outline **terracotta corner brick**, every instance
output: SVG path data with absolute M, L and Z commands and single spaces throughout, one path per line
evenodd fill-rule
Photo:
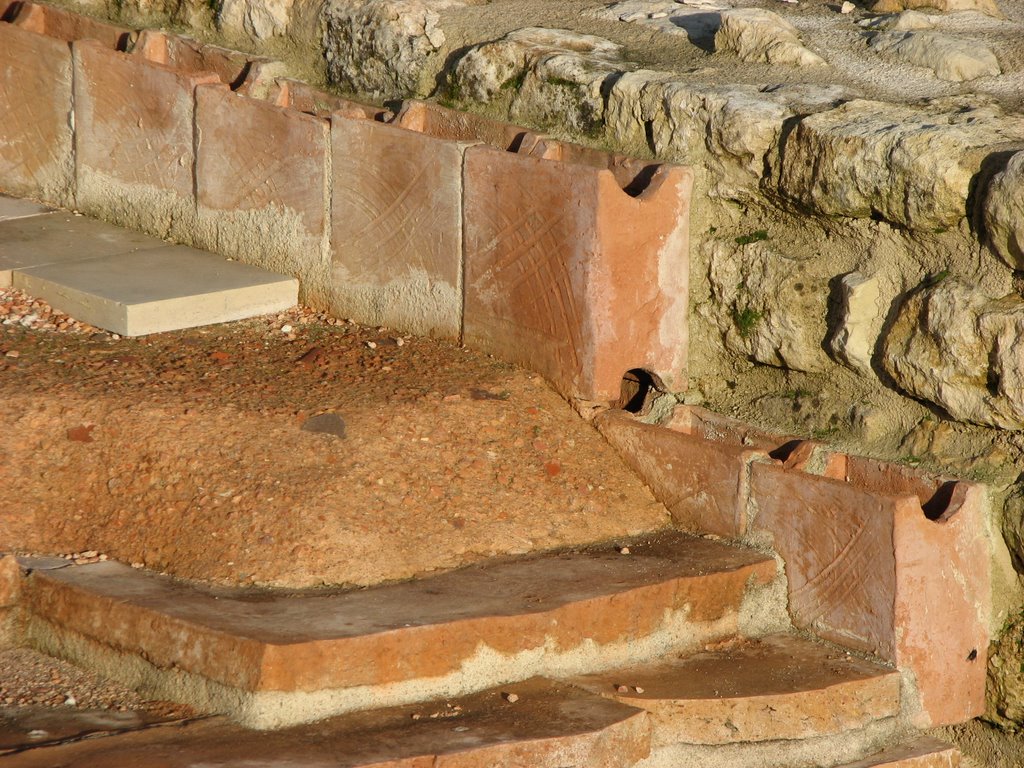
M 67 42 L 30 31 L 5 22 L 0 23 L 0 138 L 0 190 L 17 196 L 37 198 L 60 205 L 73 205 L 75 183 L 72 124 L 72 55 Z
M 304 301 L 314 306 L 326 307 L 330 281 L 327 259 L 329 127 L 327 119 L 236 93 L 222 85 L 201 85 L 196 88 L 195 123 L 198 137 L 196 155 L 197 244 L 252 264 L 299 277 Z
M 464 143 L 446 140 L 393 125 L 337 114 L 332 117 L 332 164 L 333 182 L 331 238 L 334 271 L 332 309 L 336 314 L 363 322 L 441 338 L 459 339 L 462 312 L 463 182 L 462 174 Z
M 133 29 L 105 22 L 55 6 L 32 2 L 22 2 L 12 21 L 15 25 L 32 32 L 68 42 L 87 39 L 94 40 L 107 47 L 116 50 L 127 50 L 136 35 Z
M 710 440 L 687 431 L 641 423 L 624 411 L 610 410 L 594 418 L 595 425 L 650 488 L 658 500 L 668 508 L 676 526 L 684 530 L 734 538 L 746 534 L 750 463 L 768 459 L 767 452 L 729 440 Z
M 688 219 L 692 171 L 678 166 L 653 166 L 624 188 L 611 170 L 570 162 L 561 162 L 477 146 L 467 149 L 465 168 L 465 343 L 540 372 L 568 397 L 609 401 L 617 399 L 623 374 L 639 367 L 656 375 L 671 389 L 684 387 L 688 339 Z
M 896 465 L 851 456 L 832 463 L 832 470 L 845 467 L 845 476 L 822 476 L 774 464 L 756 464 L 752 467 L 751 496 L 756 515 L 751 529 L 771 534 L 776 549 L 786 563 L 791 615 L 795 624 L 841 644 L 869 652 L 895 663 L 911 684 L 904 694 L 916 725 L 933 726 L 962 722 L 980 714 L 984 708 L 985 661 L 991 612 L 989 542 L 985 512 L 987 495 L 983 486 L 931 476 Z

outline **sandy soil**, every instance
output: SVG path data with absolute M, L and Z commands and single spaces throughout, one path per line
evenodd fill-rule
M 294 587 L 375 583 L 460 565 L 490 556 L 610 539 L 663 527 L 669 516 L 601 438 L 538 376 L 448 344 L 361 327 L 298 310 L 274 317 L 140 339 L 31 329 L 16 321 L 0 332 L 0 509 L 0 550 L 54 554 L 94 552 L 195 580 Z M 310 417 L 335 413 L 322 427 L 342 434 L 308 431 Z M 8 319 L 23 310 L 7 297 Z

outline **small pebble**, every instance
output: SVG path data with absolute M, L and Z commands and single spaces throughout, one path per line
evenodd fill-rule
M 503 695 L 505 699 L 508 703 L 514 703 L 518 701 L 519 697 L 517 694 L 509 692 L 504 694 Z
M 371 341 L 366 341 L 366 346 L 371 349 L 375 349 L 377 348 L 377 344 L 375 342 Z
M 618 693 L 624 694 L 629 692 L 629 686 L 623 685 L 618 685 L 614 687 Z
M 631 552 L 629 547 L 628 546 L 624 546 L 619 549 L 619 553 L 623 555 L 629 555 Z
M 280 330 L 283 334 L 290 334 L 293 330 L 293 326 L 289 325 L 291 324 L 287 324 L 283 326 L 282 326 Z
M 644 688 L 643 688 L 639 686 L 634 686 L 634 691 L 639 694 L 640 694 L 644 693 Z
M 853 2 L 846 0 L 842 5 L 840 11 L 843 14 L 848 14 L 855 10 L 856 6 Z

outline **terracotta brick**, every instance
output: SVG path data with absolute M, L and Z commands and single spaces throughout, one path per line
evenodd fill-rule
M 15 196 L 36 198 L 60 205 L 73 205 L 75 180 L 71 113 L 72 105 L 72 57 L 68 44 L 64 41 L 36 34 L 7 23 L 0 23 L 0 134 L 0 190 Z
M 333 183 L 331 237 L 334 278 L 332 308 L 336 314 L 363 322 L 441 338 L 459 339 L 462 310 L 462 166 L 465 143 L 448 141 L 409 130 L 364 119 L 352 119 L 339 113 L 332 120 L 332 163 Z
M 984 710 L 985 665 L 991 609 L 989 551 L 986 537 L 985 494 L 983 486 L 934 478 L 901 467 L 845 456 L 846 477 L 823 477 L 776 465 L 757 464 L 752 467 L 751 495 L 758 514 L 751 528 L 771 534 L 786 566 L 793 623 L 847 646 L 868 651 L 895 663 L 913 684 L 906 694 L 916 724 L 923 726 L 963 722 Z M 843 464 L 833 459 L 829 464 L 833 473 Z
M 386 122 L 394 116 L 390 110 L 349 100 L 326 91 L 315 88 L 304 82 L 287 78 L 277 78 L 276 83 L 281 94 L 276 104 L 322 117 L 329 117 L 334 114 L 350 118 L 375 120 L 379 122 Z
M 674 390 L 684 386 L 687 348 L 688 212 L 692 174 L 688 168 L 651 165 L 626 193 L 612 168 L 626 167 L 611 157 L 603 167 L 543 159 L 480 146 L 467 149 L 465 180 L 465 294 L 464 343 L 540 372 L 567 396 L 591 400 L 616 400 L 623 375 L 630 369 L 647 369 Z
M 185 74 L 132 55 L 115 52 L 90 41 L 73 43 L 76 74 L 75 85 L 76 164 L 79 209 L 118 224 L 164 236 L 175 235 L 187 241 L 195 225 L 193 126 L 195 85 L 218 81 L 216 74 Z
M 10 608 L 17 604 L 19 600 L 23 578 L 23 573 L 14 555 L 0 556 L 0 609 Z
M 149 62 L 156 63 L 189 75 L 206 75 L 213 72 L 221 83 L 237 87 L 246 80 L 247 71 L 251 66 L 251 57 L 241 52 L 202 43 L 183 36 L 156 30 L 144 30 L 140 34 L 133 53 Z
M 531 149 L 542 137 L 527 128 L 491 119 L 472 113 L 446 108 L 434 103 L 415 100 L 406 100 L 393 120 L 396 125 L 433 136 L 450 140 L 486 144 L 497 149 L 521 152 Z
M 488 671 L 472 673 L 469 679 L 480 687 L 501 682 L 493 676 L 542 674 L 545 660 L 586 646 L 631 648 L 654 635 L 676 611 L 697 640 L 717 641 L 735 631 L 737 610 L 749 583 L 766 583 L 775 577 L 775 561 L 758 553 L 665 533 L 650 543 L 631 542 L 631 555 L 625 558 L 612 548 L 572 554 L 541 555 L 480 565 L 415 581 L 332 595 L 269 596 L 258 602 L 205 591 L 113 563 L 33 573 L 25 593 L 26 610 L 46 625 L 45 635 L 83 637 L 144 659 L 161 668 L 179 669 L 236 689 L 230 700 L 237 707 L 244 692 L 311 692 L 369 687 L 367 696 L 377 696 L 375 687 L 419 681 L 423 690 L 451 675 L 462 675 L 483 647 L 489 649 Z M 534 660 L 505 667 L 522 652 L 532 652 Z
M 595 425 L 650 488 L 658 500 L 668 508 L 676 525 L 683 530 L 735 537 L 743 535 L 747 528 L 750 463 L 757 460 L 768 461 L 768 453 L 763 449 L 751 449 L 740 442 L 727 439 L 716 440 L 688 433 L 688 428 L 676 429 L 642 423 L 623 411 L 611 410 L 595 418 Z
M 18 26 L 32 32 L 68 42 L 87 39 L 94 40 L 111 49 L 125 51 L 135 38 L 135 32 L 128 28 L 105 22 L 55 6 L 31 2 L 22 2 L 12 23 Z
M 862 728 L 875 721 L 896 716 L 900 709 L 900 679 L 897 672 L 812 641 L 786 635 L 772 635 L 757 639 L 739 641 L 728 647 L 647 665 L 577 678 L 573 682 L 591 691 L 652 713 L 654 747 L 679 743 L 711 745 L 814 738 Z
M 305 303 L 320 307 L 326 306 L 330 282 L 329 256 L 327 242 L 330 132 L 328 120 L 234 93 L 224 86 L 204 85 L 196 88 L 196 184 L 198 223 L 196 244 L 253 265 L 299 277 Z

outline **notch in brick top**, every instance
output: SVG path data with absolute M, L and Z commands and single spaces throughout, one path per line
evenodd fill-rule
M 386 122 L 393 117 L 393 113 L 385 108 L 362 104 L 313 87 L 303 82 L 288 78 L 277 78 L 276 83 L 279 90 L 278 105 L 321 117 L 336 115 L 351 119 L 363 119 Z
M 11 5 L 13 11 L 9 20 L 15 25 L 32 32 L 68 42 L 87 39 L 94 40 L 107 47 L 115 50 L 124 51 L 131 45 L 135 35 L 133 30 L 101 21 L 54 6 L 31 2 L 22 2 Z
M 480 145 L 467 150 L 465 176 L 465 343 L 542 373 L 566 396 L 589 400 L 616 401 L 624 372 L 644 368 L 674 391 L 684 386 L 688 340 L 688 223 L 692 173 L 687 167 L 648 164 L 647 179 L 642 189 L 620 184 L 609 158 L 604 167 L 504 152 Z

